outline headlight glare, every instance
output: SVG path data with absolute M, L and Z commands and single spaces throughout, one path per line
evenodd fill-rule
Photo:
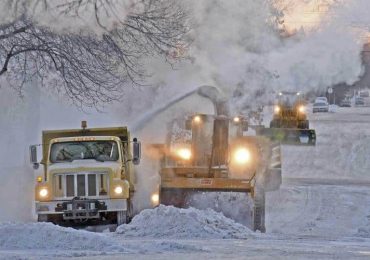
M 194 117 L 193 120 L 195 123 L 200 123 L 201 121 L 201 117 L 197 115 L 197 116 Z
M 240 164 L 244 164 L 248 163 L 251 159 L 251 155 L 249 150 L 245 148 L 240 148 L 236 150 L 234 154 L 234 159 L 236 163 Z
M 274 111 L 277 115 L 280 111 L 281 110 L 279 106 L 275 106 L 274 109 Z
M 117 186 L 114 190 L 115 193 L 118 194 L 122 194 L 123 190 L 124 189 L 120 186 Z
M 191 152 L 192 151 L 188 148 L 181 148 L 177 150 L 177 154 L 181 159 L 186 160 L 190 160 L 192 155 Z
M 155 205 L 159 203 L 159 194 L 155 193 L 153 195 L 152 193 L 151 200 L 154 205 Z
M 298 111 L 303 114 L 303 112 L 304 114 L 306 110 L 305 106 L 301 105 L 303 106 L 299 106 Z
M 43 189 L 40 189 L 39 193 L 40 197 L 44 198 L 47 197 L 48 193 L 48 190 L 45 188 L 41 188 Z

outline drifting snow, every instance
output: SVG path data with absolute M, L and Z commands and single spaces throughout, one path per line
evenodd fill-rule
M 116 231 L 119 234 L 123 234 L 128 237 L 178 238 L 176 239 L 191 238 L 236 239 L 246 239 L 252 236 L 252 232 L 246 227 L 237 223 L 231 219 L 227 218 L 222 214 L 209 209 L 203 210 L 199 210 L 194 208 L 182 209 L 176 208 L 172 206 L 166 206 L 160 205 L 158 208 L 143 210 L 139 215 L 135 216 L 130 224 L 119 226 Z
M 25 224 L 3 223 L 0 226 L 0 250 L 24 250 L 29 249 L 58 250 L 62 251 L 75 250 L 117 252 L 128 252 L 131 250 L 128 250 L 111 238 L 101 234 L 61 227 L 50 223 L 29 223 Z
M 25 224 L 5 223 L 0 223 L 0 259 L 8 259 L 13 257 L 18 259 L 20 255 L 27 255 L 27 252 L 32 252 L 33 259 L 45 258 L 47 259 L 57 257 L 79 257 L 84 256 L 92 257 L 96 256 L 99 258 L 105 256 L 109 258 L 119 255 L 142 254 L 172 252 L 176 253 L 199 252 L 205 252 L 203 248 L 193 245 L 189 245 L 172 241 L 150 241 L 137 243 L 136 241 L 126 240 L 126 238 L 120 239 L 112 233 L 96 233 L 68 228 L 62 227 L 49 223 L 29 223 Z

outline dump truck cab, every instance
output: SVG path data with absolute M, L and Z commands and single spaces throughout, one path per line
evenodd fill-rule
M 63 225 L 69 225 L 87 223 L 92 224 L 111 223 L 124 224 L 132 217 L 132 199 L 135 189 L 134 185 L 135 177 L 133 165 L 140 163 L 140 143 L 135 139 L 131 141 L 129 132 L 126 127 L 104 128 L 96 128 L 88 129 L 84 122 L 82 129 L 72 129 L 49 131 L 43 131 L 42 140 L 42 159 L 40 164 L 37 160 L 37 145 L 30 146 L 31 162 L 39 172 L 36 182 L 35 191 L 35 208 L 39 221 L 48 221 Z M 39 170 L 39 164 L 43 165 Z

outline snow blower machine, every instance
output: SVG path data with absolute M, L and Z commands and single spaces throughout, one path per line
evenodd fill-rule
M 204 194 L 209 192 L 218 193 L 232 193 L 237 194 L 244 193 L 251 203 L 248 214 L 242 217 L 249 220 L 248 224 L 251 229 L 255 231 L 265 232 L 265 192 L 279 189 L 281 182 L 281 169 L 280 142 L 273 142 L 264 136 L 244 136 L 248 129 L 247 120 L 242 117 L 229 117 L 225 103 L 215 100 L 214 96 L 210 99 L 214 100 L 216 115 L 195 114 L 183 120 L 176 120 L 170 124 L 166 145 L 161 146 L 161 159 L 159 199 L 161 204 L 184 208 L 192 206 L 190 198 L 196 194 Z M 248 202 L 244 201 L 228 211 L 235 211 L 239 208 L 247 207 Z
M 309 145 L 314 146 L 316 143 L 316 133 L 314 129 L 309 129 L 309 123 L 306 112 L 306 103 L 300 92 L 280 92 L 278 95 L 277 102 L 274 108 L 274 115 L 272 120 L 270 123 L 270 128 L 260 127 L 256 128 L 258 135 L 269 137 L 271 140 L 278 141 L 284 144 L 299 145 Z

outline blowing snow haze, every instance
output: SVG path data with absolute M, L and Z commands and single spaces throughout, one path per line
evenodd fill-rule
M 144 102 L 131 104 L 134 111 L 146 111 L 148 107 L 155 108 L 157 104 L 163 104 L 172 97 L 191 92 L 200 85 L 212 85 L 224 91 L 231 99 L 232 108 L 238 112 L 263 104 L 273 91 L 278 91 L 282 89 L 299 91 L 324 90 L 329 86 L 340 83 L 353 84 L 363 72 L 361 61 L 361 51 L 367 40 L 367 13 L 362 11 L 369 7 L 370 2 L 357 0 L 339 1 L 251 1 L 223 1 L 219 0 L 207 1 L 195 1 L 187 0 L 185 5 L 190 9 L 192 29 L 189 34 L 192 43 L 186 50 L 189 59 L 181 64 L 176 64 L 175 71 L 157 60 L 148 61 L 153 76 L 152 81 L 158 83 L 145 93 L 132 93 Z
M 233 1 L 213 0 L 206 1 L 186 0 L 183 4 L 188 11 L 191 29 L 188 35 L 189 45 L 184 47 L 184 62 L 174 64 L 175 70 L 158 58 L 148 59 L 145 63 L 152 76 L 148 80 L 151 85 L 132 89 L 126 88 L 122 102 L 104 106 L 105 113 L 90 111 L 87 115 L 61 101 L 59 95 L 37 87 L 37 81 L 25 83 L 24 99 L 18 98 L 17 93 L 10 90 L 5 79 L 0 77 L 1 108 L 0 123 L 1 164 L 7 166 L 0 169 L 0 175 L 6 180 L 0 191 L 0 198 L 8 198 L 7 202 L 0 200 L 0 208 L 11 205 L 9 212 L 0 211 L 0 221 L 11 220 L 27 220 L 32 218 L 32 194 L 33 185 L 28 185 L 35 179 L 28 164 L 28 145 L 41 142 L 40 137 L 42 129 L 78 127 L 81 120 L 89 118 L 89 127 L 125 124 L 133 125 L 140 114 L 149 113 L 176 97 L 192 92 L 200 85 L 210 85 L 221 89 L 230 99 L 231 108 L 237 112 L 244 112 L 253 107 L 264 104 L 271 92 L 283 89 L 290 89 L 300 91 L 323 90 L 332 85 L 344 82 L 352 85 L 362 74 L 361 54 L 362 48 L 367 39 L 369 16 L 364 10 L 370 10 L 370 2 L 365 0 L 328 1 L 304 0 L 300 1 L 282 0 L 271 1 L 237 0 Z M 49 18 L 56 14 L 50 13 L 41 15 L 36 7 L 34 14 L 41 25 L 49 26 L 57 32 L 66 33 L 86 30 L 95 33 L 100 37 L 104 30 L 96 24 L 96 20 L 92 19 L 88 9 L 84 9 L 80 19 L 71 26 L 70 22 L 59 17 L 56 24 Z M 188 100 L 186 105 L 174 112 L 172 116 L 187 112 L 207 110 L 211 106 L 203 99 Z M 0 22 L 9 22 L 18 14 L 6 11 L 1 7 Z M 22 4 L 26 9 L 37 1 L 14 1 Z M 116 26 L 108 18 L 102 22 L 109 28 Z M 153 129 L 148 124 L 146 132 Z M 122 1 L 123 5 L 130 1 Z

